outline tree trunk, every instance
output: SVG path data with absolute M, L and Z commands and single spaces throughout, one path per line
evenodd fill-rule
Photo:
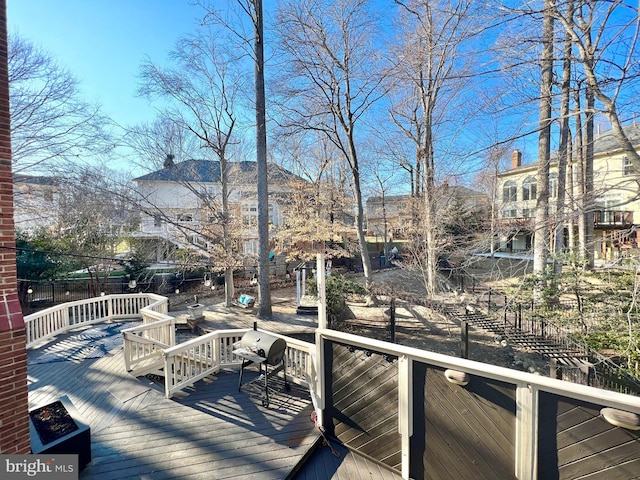
M 222 188 L 222 211 L 223 247 L 224 251 L 228 258 L 233 258 L 230 223 L 231 213 L 229 209 L 229 200 L 228 171 L 226 158 L 224 152 L 220 157 L 221 180 Z M 232 266 L 227 265 L 224 270 L 225 286 L 225 305 L 230 308 L 233 304 L 235 293 L 233 271 L 234 270 Z
M 578 50 L 577 60 L 582 64 L 587 83 L 588 94 L 597 99 L 602 105 L 605 113 L 611 124 L 612 131 L 620 146 L 636 169 L 640 169 L 640 156 L 623 130 L 617 111 L 616 99 L 617 93 L 613 96 L 609 96 L 601 87 L 602 81 L 609 82 L 608 77 L 600 80 L 595 72 L 598 62 L 605 63 L 601 58 L 606 47 L 600 43 L 610 43 L 611 35 L 616 36 L 616 32 L 609 32 L 605 33 L 606 21 L 598 28 L 594 19 L 595 5 L 599 2 L 581 2 L 582 7 L 575 10 L 576 19 L 573 10 L 567 10 L 567 16 L 561 15 L 558 11 L 554 10 L 556 16 L 562 23 L 567 33 L 571 36 L 574 46 Z M 620 7 L 629 8 L 622 2 L 600 2 L 609 4 L 608 10 L 604 16 L 611 19 L 616 18 L 615 9 Z M 617 65 L 613 67 L 625 72 L 624 80 L 630 80 L 628 65 Z M 627 46 L 633 51 L 636 46 L 635 40 Z M 591 30 L 595 28 L 595 35 Z M 612 66 L 606 65 L 605 69 Z M 624 56 L 624 52 L 618 54 Z
M 258 288 L 259 306 L 257 316 L 262 319 L 271 319 L 272 313 L 269 279 L 270 272 L 269 265 L 269 209 L 267 163 L 266 126 L 266 106 L 264 72 L 263 14 L 262 7 L 262 0 L 255 0 L 255 40 L 254 44 L 255 62 L 256 129 L 256 151 L 258 179 L 257 183 L 258 199 L 258 241 L 259 245 L 258 274 Z
M 437 255 L 438 255 L 434 216 L 433 199 L 433 188 L 427 183 L 423 191 L 424 211 L 424 225 L 425 261 L 424 267 L 425 273 L 425 283 L 427 298 L 434 298 L 436 291 L 436 279 L 437 275 L 436 271 Z
M 364 221 L 364 208 L 359 169 L 358 159 L 356 150 L 352 135 L 348 135 L 349 149 L 349 154 L 351 157 L 351 166 L 354 185 L 354 194 L 356 198 L 356 210 L 355 219 L 363 269 L 363 273 L 365 280 L 366 289 L 370 289 L 372 282 L 372 268 L 365 236 Z
M 433 104 L 427 95 L 422 95 L 424 115 L 423 133 L 420 148 L 422 163 L 423 176 L 421 180 L 422 190 L 423 209 L 422 213 L 423 221 L 422 228 L 425 257 L 422 265 L 426 291 L 428 298 L 433 298 L 436 292 L 437 274 L 436 269 L 438 250 L 438 239 L 435 215 L 435 174 L 432 132 Z
M 568 249 L 571 254 L 575 253 L 576 241 L 576 237 L 575 232 L 576 224 L 574 212 L 575 212 L 577 207 L 575 199 L 574 180 L 574 157 L 573 153 L 574 149 L 573 144 L 573 136 L 570 135 L 568 146 L 567 158 L 568 158 L 566 175 L 565 176 L 565 201 L 568 201 L 569 205 L 565 207 L 566 216 L 565 223 L 567 225 L 568 235 L 567 241 Z
M 570 111 L 571 52 L 572 46 L 571 36 L 567 31 L 564 41 L 563 73 L 561 87 L 561 122 L 560 143 L 558 155 L 558 180 L 556 198 L 555 233 L 554 250 L 555 254 L 554 259 L 554 273 L 558 274 L 562 272 L 562 263 L 561 259 L 564 245 L 565 205 L 566 176 L 567 166 L 571 161 L 568 147 L 570 135 L 569 117 Z M 567 11 L 566 13 L 569 18 L 573 18 L 573 1 L 569 0 L 566 7 Z
M 536 218 L 534 236 L 534 259 L 533 268 L 534 274 L 541 278 L 546 270 L 549 249 L 548 220 L 549 174 L 551 129 L 552 86 L 553 82 L 553 36 L 554 30 L 552 10 L 553 6 L 552 0 L 544 0 L 543 36 L 542 41 L 543 45 L 541 62 L 542 66 L 539 125 L 540 131 L 538 145 L 537 189 Z
M 593 166 L 594 148 L 594 123 L 595 101 L 592 89 L 587 81 L 586 90 L 586 116 L 585 143 L 584 188 L 585 208 L 584 212 L 585 222 L 584 254 L 585 268 L 591 271 L 594 267 L 594 210 L 595 210 L 593 190 L 594 174 Z
M 586 155 L 584 139 L 585 133 L 583 129 L 582 114 L 580 113 L 582 104 L 579 87 L 574 94 L 574 98 L 575 108 L 578 113 L 576 115 L 576 136 L 577 143 L 576 147 L 577 157 L 576 170 L 577 188 L 575 193 L 577 217 L 578 234 L 576 254 L 582 264 L 586 256 L 585 237 L 585 181 L 584 176 Z

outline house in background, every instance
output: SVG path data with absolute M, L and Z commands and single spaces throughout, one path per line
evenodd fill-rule
M 416 198 L 409 195 L 390 195 L 386 196 L 379 196 L 369 197 L 366 201 L 366 228 L 368 236 L 373 236 L 377 238 L 384 238 L 386 228 L 389 241 L 396 240 L 403 240 L 407 231 L 411 227 L 414 216 L 412 213 L 417 206 Z
M 385 197 L 379 196 L 369 197 L 366 202 L 366 211 L 367 231 L 368 235 L 380 239 L 384 238 L 385 226 L 388 237 L 388 241 L 405 240 L 408 232 L 412 226 L 415 218 L 420 217 L 422 205 L 421 198 L 408 195 L 390 195 Z M 463 186 L 444 184 L 437 186 L 436 201 L 438 214 L 443 215 L 454 214 L 458 216 L 470 215 L 477 216 L 487 215 L 490 210 L 490 201 L 487 195 Z
M 134 179 L 141 202 L 140 229 L 134 236 L 155 245 L 157 261 L 170 260 L 177 249 L 187 249 L 197 256 L 210 259 L 214 254 L 213 246 L 223 236 L 220 224 L 222 208 L 222 189 L 220 165 L 218 161 L 192 159 L 176 163 L 170 154 L 161 169 Z M 237 252 L 247 256 L 258 255 L 258 227 L 257 166 L 255 162 L 229 162 L 229 201 Z M 270 162 L 268 166 L 269 192 L 269 224 L 275 228 L 283 223 L 283 199 L 291 181 L 304 181 L 298 176 Z
M 14 204 L 14 221 L 16 230 L 24 232 L 32 232 L 39 229 L 51 227 L 57 223 L 61 197 L 59 180 L 54 177 L 15 174 L 13 180 Z
M 640 188 L 637 182 L 638 175 L 611 131 L 597 135 L 594 144 L 594 175 L 593 204 L 589 207 L 594 223 L 594 250 L 596 259 L 612 259 L 620 255 L 623 250 L 637 247 L 637 234 L 640 223 Z M 537 195 L 536 162 L 522 165 L 522 154 L 516 149 L 512 154 L 511 169 L 499 174 L 499 213 L 502 236 L 498 250 L 515 253 L 530 251 L 532 247 Z M 578 211 L 575 201 L 578 195 L 578 181 L 580 170 L 575 160 L 567 169 L 567 193 L 565 200 L 567 214 L 564 221 L 566 233 L 565 238 L 577 237 L 577 221 Z M 555 217 L 558 192 L 558 169 L 557 160 L 551 160 L 549 181 L 549 210 L 551 221 Z M 640 152 L 640 126 L 634 124 L 625 127 L 625 132 L 636 149 Z

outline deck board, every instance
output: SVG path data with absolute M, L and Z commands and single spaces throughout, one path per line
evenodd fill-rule
M 339 445 L 334 445 L 341 457 L 334 457 L 328 447 L 319 447 L 301 468 L 298 463 L 317 441 L 319 435 L 310 418 L 312 407 L 308 392 L 294 385 L 291 392 L 284 392 L 281 378 L 270 379 L 270 385 L 278 393 L 272 394 L 269 409 L 262 406 L 262 384 L 256 384 L 256 372 L 250 369 L 245 372 L 245 383 L 238 393 L 238 370 L 224 370 L 217 375 L 208 377 L 185 390 L 184 394 L 170 400 L 164 398 L 162 385 L 143 377 L 136 379 L 125 371 L 122 346 L 109 340 L 106 354 L 92 358 L 63 357 L 55 343 L 78 347 L 77 337 L 71 342 L 66 334 L 44 346 L 58 352 L 60 358 L 50 357 L 42 364 L 42 353 L 37 350 L 28 350 L 29 400 L 30 408 L 41 406 L 67 395 L 87 422 L 91 425 L 92 461 L 81 474 L 80 479 L 204 479 L 286 478 L 297 467 L 296 479 L 337 480 L 367 479 L 374 480 L 400 479 L 397 474 Z M 132 397 L 122 402 L 111 391 L 122 382 L 137 387 Z
M 92 461 L 79 477 L 85 479 L 176 479 L 286 478 L 316 441 L 319 434 L 310 418 L 312 407 L 309 392 L 295 385 L 287 392 L 281 379 L 270 379 L 270 404 L 268 408 L 262 406 L 263 389 L 255 385 L 257 373 L 250 369 L 245 372 L 245 385 L 238 392 L 238 370 L 224 370 L 195 384 L 173 399 L 164 399 L 162 386 L 144 377 L 136 379 L 125 371 L 122 346 L 113 343 L 112 339 L 106 354 L 84 359 L 46 357 L 43 364 L 42 352 L 33 349 L 28 352 L 29 396 L 30 409 L 45 405 L 67 395 L 91 427 Z M 122 382 L 135 386 L 133 396 L 122 401 L 109 391 Z M 78 346 L 79 334 L 71 342 L 68 334 L 47 344 L 46 349 L 56 344 Z M 90 338 L 91 343 L 102 341 Z
M 293 476 L 293 480 L 399 480 L 403 478 L 395 472 L 352 451 L 334 441 L 331 447 L 340 455 L 336 457 L 328 446 L 324 445 L 318 447 L 307 461 Z

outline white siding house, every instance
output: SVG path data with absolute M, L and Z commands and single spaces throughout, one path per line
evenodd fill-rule
M 613 259 L 626 249 L 637 248 L 640 219 L 640 191 L 637 174 L 612 133 L 608 131 L 596 136 L 594 143 L 594 158 L 593 163 L 594 175 L 592 200 L 587 213 L 593 217 L 594 227 L 594 251 L 596 259 Z M 517 150 L 512 153 L 512 164 L 510 169 L 498 175 L 499 185 L 498 199 L 501 222 L 507 233 L 501 240 L 500 249 L 509 252 L 527 252 L 533 244 L 533 224 L 536 214 L 537 189 L 536 178 L 537 162 L 522 164 L 522 154 Z M 567 212 L 563 218 L 566 230 L 576 230 L 578 210 L 575 200 L 579 194 L 577 180 L 580 170 L 576 159 L 567 170 L 567 193 L 565 200 Z M 552 219 L 556 212 L 555 204 L 558 196 L 558 174 L 557 161 L 552 161 L 550 166 L 549 189 L 549 212 Z M 634 124 L 625 127 L 625 131 L 635 148 L 640 152 L 640 126 Z
M 60 204 L 60 188 L 58 180 L 54 177 L 40 176 L 34 176 L 15 174 L 14 179 L 14 220 L 16 229 L 24 232 L 28 232 L 43 228 L 54 226 L 58 220 Z
M 205 257 L 209 256 L 219 234 L 217 227 L 222 209 L 222 188 L 219 162 L 207 160 L 187 160 L 176 164 L 169 157 L 162 169 L 134 179 L 141 202 L 141 214 L 140 229 L 136 236 L 160 241 L 178 248 L 187 248 Z M 256 255 L 258 251 L 258 235 L 257 164 L 253 162 L 229 162 L 229 203 L 238 252 L 247 255 Z M 289 181 L 303 181 L 300 177 L 274 164 L 268 164 L 269 197 L 269 209 L 270 224 L 276 228 L 283 223 L 282 194 L 287 192 Z M 167 255 L 159 250 L 158 258 Z

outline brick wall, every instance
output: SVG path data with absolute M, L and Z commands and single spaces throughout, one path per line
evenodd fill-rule
M 7 33 L 6 0 L 0 0 L 0 383 L 0 454 L 18 454 L 30 452 L 25 328 L 17 292 L 14 225 L 13 216 L 13 199 L 8 76 L 7 57 Z

